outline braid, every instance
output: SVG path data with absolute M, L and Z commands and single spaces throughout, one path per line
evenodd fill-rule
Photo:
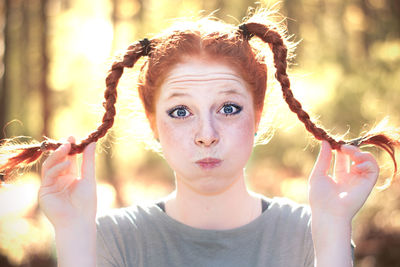
M 149 40 L 146 37 L 145 39 L 128 47 L 127 51 L 121 60 L 113 63 L 108 75 L 106 78 L 106 89 L 104 93 L 105 102 L 104 100 L 103 105 L 105 109 L 105 113 L 102 119 L 102 124 L 79 144 L 71 144 L 69 155 L 72 155 L 82 153 L 86 146 L 104 136 L 113 125 L 116 112 L 115 105 L 117 98 L 117 85 L 125 67 L 131 68 L 141 56 L 145 56 L 149 54 L 151 49 Z M 6 178 L 14 169 L 27 166 L 36 162 L 45 151 L 57 149 L 63 143 L 52 140 L 46 138 L 46 140 L 39 144 L 19 145 L 9 144 L 14 140 L 3 140 L 0 153 L 1 154 L 0 177 L 2 174 Z
M 324 130 L 311 121 L 309 114 L 305 111 L 304 111 L 300 102 L 294 98 L 293 94 L 290 88 L 290 81 L 287 74 L 287 49 L 280 34 L 275 31 L 271 30 L 266 26 L 258 23 L 248 23 L 244 24 L 249 32 L 257 36 L 265 42 L 269 43 L 274 57 L 274 63 L 276 70 L 275 76 L 281 85 L 284 98 L 292 112 L 297 114 L 299 120 L 303 122 L 307 130 L 313 134 L 318 140 L 325 140 L 329 142 L 332 148 L 339 149 L 341 144 L 345 143 L 342 141 L 337 141 L 333 138 Z
M 316 125 L 311 119 L 309 115 L 302 107 L 301 103 L 294 97 L 290 87 L 290 81 L 287 74 L 287 48 L 284 43 L 281 35 L 277 32 L 270 29 L 265 25 L 257 23 L 248 23 L 240 25 L 239 28 L 244 36 L 245 39 L 249 39 L 249 36 L 255 35 L 270 45 L 273 54 L 276 71 L 275 76 L 282 88 L 283 96 L 291 111 L 297 114 L 298 118 L 305 126 L 308 131 L 313 134 L 316 139 L 321 140 L 326 140 L 334 150 L 340 150 L 341 145 L 348 144 L 357 146 L 366 145 L 374 145 L 383 149 L 388 152 L 392 159 L 394 164 L 394 172 L 392 178 L 389 182 L 389 185 L 397 173 L 397 163 L 395 157 L 395 146 L 400 146 L 399 131 L 379 131 L 379 132 L 372 130 L 360 138 L 348 141 L 340 140 L 336 140 L 331 136 L 322 128 Z

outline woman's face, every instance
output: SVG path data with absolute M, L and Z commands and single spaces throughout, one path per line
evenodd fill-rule
M 193 58 L 177 65 L 173 68 L 161 86 L 156 103 L 156 134 L 159 138 L 165 158 L 175 172 L 177 181 L 183 183 L 200 194 L 216 194 L 225 190 L 238 178 L 243 175 L 243 169 L 249 158 L 252 150 L 257 121 L 255 116 L 252 96 L 241 77 L 227 65 Z

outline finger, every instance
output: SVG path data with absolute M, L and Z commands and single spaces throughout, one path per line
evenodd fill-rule
M 352 145 L 342 145 L 340 148 L 341 151 L 347 154 L 353 154 L 357 152 L 358 152 L 362 151 L 357 147 Z
M 312 172 L 312 176 L 316 174 L 319 175 L 327 175 L 329 171 L 331 163 L 332 157 L 332 150 L 330 144 L 326 141 L 322 141 L 321 148 L 320 152 L 315 164 Z
M 359 174 L 376 174 L 376 177 L 378 177 L 379 169 L 378 165 L 371 161 L 366 161 L 356 165 L 353 165 L 352 170 L 353 171 Z
M 42 187 L 43 186 L 47 186 L 51 185 L 56 182 L 57 178 L 63 174 L 65 174 L 68 170 L 70 166 L 71 162 L 69 161 L 65 161 L 55 165 L 47 171 L 45 173 L 43 177 Z
M 95 175 L 95 155 L 96 143 L 92 141 L 85 149 L 83 153 L 82 165 L 81 174 L 82 178 L 92 180 L 94 181 Z
M 352 167 L 351 172 L 356 174 L 363 183 L 367 183 L 368 184 L 370 189 L 375 185 L 378 179 L 379 175 L 379 166 L 375 163 L 371 161 L 365 161 L 365 162 L 355 165 Z
M 70 167 L 70 171 L 71 175 L 76 176 L 78 175 L 78 171 L 77 160 L 76 154 L 72 155 L 68 155 L 68 159 L 71 163 Z M 71 135 L 68 139 L 68 142 L 72 144 L 75 144 L 76 141 L 74 137 L 72 136 Z
M 349 172 L 349 166 L 350 168 L 349 160 L 349 156 L 346 154 L 340 151 L 336 151 L 335 164 L 334 169 L 335 173 L 335 177 L 341 179 L 339 178 L 343 175 L 340 174 L 345 174 Z
M 377 162 L 376 161 L 372 154 L 368 152 L 363 152 L 358 148 L 354 146 L 348 145 L 346 145 L 341 147 L 341 151 L 346 154 L 349 155 L 350 159 L 356 164 L 367 161 Z
M 54 184 L 49 185 L 45 186 L 44 185 L 40 187 L 39 192 L 39 198 L 41 198 L 45 196 L 45 195 L 59 193 L 69 188 L 74 181 L 76 181 L 76 177 L 68 174 L 66 175 L 62 175 L 58 177 Z
M 62 145 L 49 156 L 44 162 L 42 166 L 42 178 L 44 175 L 44 173 L 56 164 L 64 160 L 70 150 L 70 143 L 65 143 Z
M 76 176 L 68 175 L 62 175 L 64 176 L 60 176 L 58 180 L 57 179 L 56 188 L 57 192 L 60 192 L 69 188 L 73 182 L 77 180 L 77 178 Z
M 358 164 L 363 162 L 367 162 L 367 161 L 376 163 L 376 161 L 373 155 L 368 152 L 359 152 L 357 153 L 356 153 L 352 156 L 350 156 L 351 161 L 355 163 L 353 164 Z

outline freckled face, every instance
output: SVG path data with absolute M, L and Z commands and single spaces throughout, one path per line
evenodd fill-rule
M 224 64 L 197 59 L 191 59 L 175 66 L 162 84 L 156 103 L 156 128 L 165 158 L 175 172 L 178 183 L 182 182 L 197 192 L 204 194 L 214 194 L 225 190 L 239 177 L 243 176 L 243 169 L 249 158 L 252 150 L 256 125 L 252 96 L 241 77 L 232 69 Z

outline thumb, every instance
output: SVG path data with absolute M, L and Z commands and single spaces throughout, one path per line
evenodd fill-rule
M 313 169 L 311 177 L 315 176 L 319 176 L 323 175 L 323 176 L 327 175 L 330 168 L 332 157 L 332 150 L 330 144 L 326 141 L 323 140 L 321 146 L 320 152 L 317 159 Z
M 83 154 L 82 165 L 81 172 L 81 176 L 83 179 L 94 180 L 95 180 L 95 155 L 96 143 L 92 142 L 84 149 Z

